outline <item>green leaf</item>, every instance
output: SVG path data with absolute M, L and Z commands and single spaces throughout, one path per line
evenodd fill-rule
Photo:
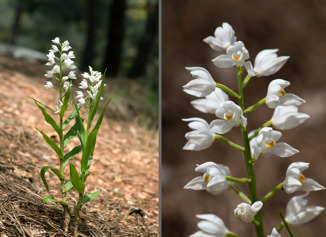
M 62 119 L 67 109 L 70 96 L 70 85 L 64 96 L 64 100 L 62 105 L 61 107 L 60 114 L 60 118 Z
M 81 180 L 78 174 L 78 172 L 75 166 L 71 163 L 70 164 L 70 179 L 73 185 L 73 186 L 79 194 L 83 194 L 85 189 L 85 185 L 84 184 Z
M 57 112 L 56 111 L 46 105 L 39 101 L 29 96 L 27 96 L 31 99 L 35 101 L 33 102 L 36 102 L 40 104 L 44 107 L 48 109 L 53 112 Z
M 41 110 L 44 117 L 46 121 L 46 122 L 52 126 L 59 136 L 60 137 L 62 137 L 62 131 L 60 127 L 59 127 L 55 121 L 45 110 L 42 106 L 38 104 L 39 103 L 35 101 L 35 103 L 40 109 Z
M 46 166 L 42 168 L 40 172 L 40 175 L 42 179 L 43 183 L 47 190 L 48 192 L 49 190 L 48 185 L 45 177 L 45 173 L 50 169 L 53 171 L 60 180 L 64 180 L 64 177 L 63 176 L 58 169 L 50 167 L 51 166 Z
M 71 121 L 72 120 L 74 119 L 77 113 L 76 107 L 64 122 L 63 121 L 62 129 L 64 129 Z M 78 110 L 80 109 L 79 107 Z
M 111 100 L 112 99 L 110 99 L 103 108 L 96 124 L 93 129 L 93 130 L 98 129 L 99 129 L 100 126 L 103 120 L 105 113 L 105 111 Z
M 100 87 L 99 87 L 97 95 L 95 99 L 91 104 L 89 110 L 89 114 L 87 126 L 87 130 L 89 130 L 91 126 L 92 122 L 98 108 L 98 105 L 103 92 L 104 83 L 105 79 L 106 69 L 105 72 L 103 74 L 102 81 Z
M 73 185 L 71 181 L 72 180 L 68 180 L 64 185 L 64 190 L 65 192 L 69 192 L 72 188 L 73 190 Z
M 43 204 L 47 203 L 49 201 L 53 202 L 58 203 L 64 206 L 68 206 L 68 204 L 66 202 L 57 200 L 52 196 L 45 196 L 43 199 Z
M 64 147 L 66 147 L 73 137 L 74 138 L 77 134 L 76 124 L 72 126 L 69 130 L 64 136 Z
M 88 160 L 87 166 L 85 174 L 85 177 L 82 178 L 84 178 L 83 181 L 85 182 L 89 174 L 89 170 L 93 160 L 93 154 L 91 155 L 90 156 Z
M 75 147 L 71 150 L 71 151 L 64 155 L 64 159 L 63 166 L 64 168 L 72 158 L 73 158 L 81 151 L 82 147 L 80 145 Z
M 64 158 L 62 151 L 57 144 L 50 139 L 46 134 L 37 128 L 36 128 L 42 135 L 44 139 L 53 149 L 57 154 L 62 161 Z
M 81 202 L 82 207 L 84 205 L 88 202 L 89 202 L 99 195 L 100 193 L 100 191 L 96 191 L 96 192 L 91 193 L 83 196 Z
M 81 170 L 84 174 L 86 170 L 89 158 L 93 153 L 95 148 L 96 142 L 96 138 L 98 131 L 98 129 L 93 129 L 93 131 L 89 134 L 87 139 L 86 142 L 83 152 L 81 160 Z
M 84 147 L 85 141 L 85 130 L 83 122 L 83 120 L 80 115 L 79 110 L 79 109 L 78 105 L 77 105 L 74 97 L 72 96 L 76 111 L 76 117 L 75 115 L 76 123 L 77 134 L 81 143 L 82 147 Z M 85 117 L 86 116 L 82 117 L 85 118 Z

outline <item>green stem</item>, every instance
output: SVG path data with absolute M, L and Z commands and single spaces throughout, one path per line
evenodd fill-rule
M 226 180 L 235 182 L 240 183 L 246 183 L 251 182 L 251 179 L 245 178 L 237 178 L 229 176 L 225 176 Z
M 287 231 L 288 231 L 290 237 L 293 237 L 293 235 L 290 230 L 290 229 L 287 224 L 281 212 L 280 213 L 281 218 L 282 220 L 282 224 L 283 222 L 285 226 Z
M 245 150 L 243 151 L 244 155 L 247 172 L 248 177 L 252 180 L 248 184 L 252 203 L 258 201 L 256 188 L 256 184 L 254 168 L 253 164 L 251 161 L 251 153 L 249 140 L 248 135 L 247 127 L 241 127 L 242 132 L 243 142 Z M 244 95 L 243 90 L 242 75 L 244 68 L 245 67 L 237 67 L 238 85 L 240 98 L 239 101 L 239 106 L 240 106 L 243 111 L 244 109 Z M 264 237 L 264 233 L 263 226 L 261 211 L 260 211 L 256 214 L 255 219 L 259 224 L 260 225 L 255 225 L 257 237 Z
M 284 227 L 285 225 L 286 224 L 282 221 L 277 229 L 277 230 L 279 234 Z
M 255 137 L 257 136 L 261 129 L 265 127 L 270 127 L 268 126 L 272 125 L 272 121 L 270 120 L 266 122 L 262 125 L 262 126 L 255 131 L 254 134 L 249 137 L 249 140 L 251 140 Z
M 238 235 L 232 232 L 228 231 L 226 234 L 226 236 L 235 237 L 240 237 Z
M 252 204 L 251 200 L 245 195 L 247 194 L 245 194 L 236 186 L 234 184 L 230 184 L 229 187 L 236 192 L 239 196 L 241 198 L 246 202 L 249 204 Z
M 215 139 L 217 139 L 227 144 L 232 147 L 237 149 L 241 151 L 244 151 L 244 147 L 241 146 L 235 143 L 220 135 L 215 134 Z
M 238 99 L 241 97 L 238 95 L 238 94 L 228 87 L 222 84 L 218 83 L 216 83 L 216 87 L 217 87 L 228 93 L 230 95 Z
M 253 111 L 262 105 L 265 104 L 266 100 L 266 98 L 264 98 L 262 99 L 255 104 L 251 106 L 246 109 L 245 109 L 244 113 L 247 114 L 245 113 Z
M 250 80 L 251 78 L 252 77 L 248 74 L 245 78 L 243 82 L 243 88 L 246 87 L 246 86 Z
M 283 182 L 278 185 L 272 190 L 265 195 L 261 200 L 263 202 L 267 200 L 273 196 L 276 192 L 283 188 L 284 182 Z
M 77 204 L 75 208 L 75 222 L 74 237 L 78 237 L 79 236 L 78 233 L 78 228 L 80 220 L 80 215 L 81 203 L 83 194 L 79 193 L 79 199 Z

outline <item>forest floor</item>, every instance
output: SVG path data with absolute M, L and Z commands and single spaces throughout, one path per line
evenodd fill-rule
M 42 65 L 0 57 L 0 233 L 0 237 L 21 236 L 64 236 L 62 212 L 61 206 L 52 203 L 42 204 L 42 198 L 48 194 L 60 198 L 55 190 L 59 188 L 58 181 L 52 173 L 48 172 L 46 176 L 51 192 L 46 191 L 39 174 L 40 169 L 45 166 L 59 167 L 58 158 L 35 128 L 41 129 L 55 141 L 58 139 L 54 131 L 44 120 L 41 112 L 28 96 L 35 98 L 51 107 L 55 106 L 57 100 L 55 91 L 44 89 L 45 80 L 44 75 L 46 68 Z M 124 106 L 124 114 L 131 110 L 132 101 L 125 106 L 123 104 L 109 106 L 107 115 L 99 132 L 92 165 L 86 186 L 86 193 L 101 191 L 100 195 L 83 207 L 81 215 L 81 223 L 79 228 L 80 236 L 158 236 L 159 222 L 159 172 L 158 129 L 148 129 L 138 123 L 136 118 L 129 122 L 121 118 L 127 115 L 119 116 L 119 111 Z M 140 90 L 136 83 L 118 82 L 132 90 Z M 67 201 L 71 206 L 77 201 L 76 195 L 70 194 Z M 73 216 L 69 228 L 70 237 L 73 231 Z M 115 82 L 109 79 L 107 83 L 108 90 Z M 73 163 L 78 167 L 79 155 Z M 139 114 L 129 115 L 138 118 Z M 72 144 L 78 141 L 72 139 Z

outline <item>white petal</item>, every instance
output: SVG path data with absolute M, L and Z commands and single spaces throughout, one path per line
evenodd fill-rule
M 256 76 L 256 73 L 255 73 L 251 62 L 250 61 L 246 61 L 244 64 L 246 70 L 248 74 L 252 77 Z
M 219 134 L 223 134 L 228 132 L 232 129 L 233 125 L 228 121 L 220 119 L 216 119 L 211 122 L 210 125 L 209 131 L 215 133 Z
M 207 186 L 207 184 L 204 180 L 203 182 L 203 178 L 204 177 L 200 176 L 198 177 L 197 177 L 193 179 L 184 186 L 184 189 L 201 190 L 205 190 Z
M 319 183 L 312 179 L 308 178 L 306 178 L 305 181 L 302 186 L 302 190 L 308 192 L 313 191 L 317 191 L 325 189 L 325 187 L 319 184 Z
M 286 179 L 283 187 L 286 193 L 289 194 L 293 193 L 293 192 L 297 191 L 302 187 L 302 183 L 297 179 L 290 176 L 291 177 L 287 177 Z
M 209 127 L 208 123 L 203 119 L 195 117 L 193 118 L 182 119 L 182 121 L 186 121 L 186 122 L 190 121 L 189 125 L 188 123 L 189 128 L 193 129 L 194 130 L 207 131 Z
M 285 95 L 280 98 L 282 105 L 288 106 L 291 105 L 297 106 L 302 105 L 300 104 L 307 102 L 298 96 L 294 94 L 288 93 L 285 94 Z
M 273 147 L 272 151 L 272 155 L 273 154 L 280 157 L 288 157 L 293 155 L 299 152 L 300 151 L 292 147 L 286 143 L 278 143 Z
M 219 165 L 213 162 L 209 161 L 210 162 L 206 162 L 200 165 L 197 165 L 196 169 L 195 170 L 196 172 L 200 172 L 205 173 L 209 167 L 214 166 L 212 167 L 216 167 Z
M 215 65 L 220 68 L 227 68 L 231 67 L 235 65 L 235 63 L 231 56 L 227 55 L 221 55 L 212 60 Z

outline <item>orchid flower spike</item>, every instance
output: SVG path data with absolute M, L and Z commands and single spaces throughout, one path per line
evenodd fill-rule
M 277 141 L 281 138 L 282 134 L 281 132 L 273 130 L 272 128 L 268 127 L 263 127 L 259 132 L 257 136 L 253 138 L 250 142 L 251 150 L 255 159 L 256 159 L 262 154 L 273 154 L 280 157 L 288 157 L 293 155 L 299 152 L 297 149 L 295 149 L 286 143 L 277 143 Z
M 273 228 L 271 235 L 267 235 L 267 237 L 281 237 L 281 235 L 277 232 L 276 228 Z
M 285 221 L 289 224 L 295 225 L 299 225 L 304 224 L 310 221 L 320 214 L 325 208 L 320 206 L 307 206 L 308 200 L 304 198 L 310 193 L 308 191 L 306 194 L 292 197 L 288 203 L 286 208 L 286 212 Z
M 232 101 L 225 101 L 221 106 L 217 108 L 215 114 L 219 119 L 215 120 L 211 122 L 211 131 L 218 134 L 223 134 L 229 132 L 233 127 L 237 127 L 241 124 L 244 127 L 248 126 L 247 125 L 247 119 L 243 116 L 243 112 L 241 108 Z
M 205 190 L 210 193 L 214 195 L 220 194 L 221 193 L 228 189 L 229 186 L 232 182 L 226 180 L 225 176 L 231 176 L 231 173 L 228 167 L 220 164 L 217 164 L 213 162 L 207 162 L 200 165 L 197 165 L 196 170 L 194 171 L 203 173 L 203 175 L 195 178 L 193 179 L 184 186 L 184 189 L 201 190 Z
M 309 178 L 305 178 L 305 176 L 301 173 L 309 167 L 309 163 L 303 162 L 293 162 L 288 168 L 286 174 L 285 182 L 283 187 L 286 193 L 290 194 L 296 191 L 302 190 L 307 192 L 320 190 L 325 189 L 325 187 L 321 185 L 314 180 Z
M 264 76 L 268 76 L 273 74 L 280 70 L 282 66 L 286 63 L 289 58 L 289 56 L 282 56 L 278 57 L 276 53 L 279 49 L 265 49 L 267 50 L 263 50 L 258 53 L 255 59 L 255 66 L 253 67 L 250 61 L 245 64 L 245 67 L 247 71 L 251 76 L 255 76 L 259 77 Z
M 254 220 L 254 216 L 259 212 L 263 205 L 264 204 L 260 201 L 257 201 L 251 205 L 247 203 L 240 203 L 234 211 L 235 216 L 237 216 L 242 222 L 246 223 L 250 223 Z
M 283 89 L 291 84 L 287 81 L 282 79 L 276 79 L 272 81 L 271 81 L 268 87 L 268 90 L 266 98 L 266 103 L 269 108 L 274 108 L 279 105 L 282 105 L 286 106 L 291 105 L 298 106 L 306 102 L 303 99 L 293 94 L 284 92 L 286 91 Z
M 218 237 L 225 237 L 229 231 L 222 220 L 222 219 L 215 215 L 211 214 L 201 214 L 195 216 L 198 218 L 203 220 L 201 221 L 197 224 L 200 230 L 189 236 L 192 237 L 213 237 L 211 236 Z
M 209 36 L 204 39 L 203 41 L 209 45 L 213 50 L 220 51 L 224 49 L 226 49 L 230 46 L 233 45 L 236 39 L 234 30 L 233 30 L 232 26 L 227 23 L 223 22 L 222 27 L 217 27 L 214 33 L 214 38 L 213 36 Z
M 188 141 L 184 147 L 182 148 L 185 150 L 202 150 L 207 148 L 211 146 L 211 145 L 215 139 L 214 132 L 211 131 L 211 125 L 208 124 L 204 119 L 198 118 L 191 118 L 187 119 L 182 119 L 183 121 L 190 122 L 188 125 L 193 131 L 186 133 L 185 136 L 186 137 Z
M 228 54 L 224 55 L 221 55 L 212 60 L 215 65 L 220 68 L 228 68 L 234 66 L 242 66 L 245 64 L 245 60 L 249 59 L 249 53 L 247 49 L 245 47 L 243 42 L 239 41 L 238 41 L 234 43 L 234 44 L 227 48 L 226 53 Z
M 219 108 L 223 103 L 229 99 L 228 95 L 221 89 L 219 88 L 215 88 L 215 91 L 208 95 L 204 98 L 192 101 L 191 103 L 195 109 L 199 110 L 200 112 L 207 113 L 215 114 L 217 108 Z
M 301 124 L 305 121 L 310 117 L 308 114 L 303 113 L 299 113 L 297 107 L 292 105 L 290 106 L 284 106 L 280 105 L 275 108 L 275 109 L 271 120 L 273 124 L 277 129 L 284 130 L 293 128 Z
M 198 97 L 204 97 L 210 94 L 215 90 L 216 86 L 216 84 L 209 72 L 205 69 L 201 67 L 188 67 L 185 69 L 189 70 L 194 79 L 190 81 L 190 82 L 183 86 L 185 92 L 191 95 Z

